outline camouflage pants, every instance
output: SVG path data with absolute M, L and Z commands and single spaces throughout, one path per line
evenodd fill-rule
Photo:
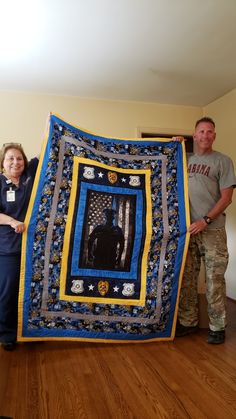
M 200 270 L 201 258 L 203 259 L 205 265 L 206 277 L 206 294 L 208 305 L 209 326 L 211 330 L 216 331 L 225 329 L 226 323 L 226 297 L 225 280 L 224 276 L 228 262 L 228 254 L 225 228 L 219 228 L 217 229 L 208 229 L 191 237 L 188 251 L 180 296 L 178 316 L 180 323 L 185 326 L 196 326 L 198 322 L 198 279 Z

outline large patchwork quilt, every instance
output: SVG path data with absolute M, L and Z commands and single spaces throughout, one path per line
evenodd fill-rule
M 56 116 L 51 114 L 47 137 L 44 142 L 26 219 L 27 231 L 23 236 L 19 307 L 18 341 L 45 340 L 73 340 L 115 342 L 131 342 L 157 340 L 170 340 L 174 338 L 179 293 L 189 237 L 187 231 L 189 219 L 185 151 L 184 144 L 162 138 L 140 139 L 108 138 L 93 134 L 69 124 Z

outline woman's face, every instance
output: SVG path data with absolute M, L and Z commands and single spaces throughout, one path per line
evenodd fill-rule
M 11 177 L 15 178 L 19 178 L 23 172 L 25 167 L 25 165 L 22 153 L 18 150 L 13 148 L 9 149 L 8 149 L 6 153 L 4 158 L 3 165 L 4 171 L 7 177 L 11 178 Z

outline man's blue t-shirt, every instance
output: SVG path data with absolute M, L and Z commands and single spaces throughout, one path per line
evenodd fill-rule
M 35 158 L 29 162 L 27 169 L 21 174 L 19 186 L 16 186 L 12 183 L 2 174 L 0 174 L 0 213 L 6 214 L 15 219 L 23 222 L 25 218 L 29 202 L 34 180 L 39 159 Z M 21 251 L 21 246 L 22 234 L 16 233 L 13 228 L 7 225 L 0 225 L 0 255 L 18 255 Z M 7 200 L 7 192 L 10 190 L 14 191 L 15 197 L 14 201 Z

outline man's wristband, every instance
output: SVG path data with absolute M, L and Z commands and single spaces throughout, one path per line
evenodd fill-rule
M 213 220 L 209 217 L 208 216 L 204 216 L 203 218 L 208 225 L 212 223 Z

